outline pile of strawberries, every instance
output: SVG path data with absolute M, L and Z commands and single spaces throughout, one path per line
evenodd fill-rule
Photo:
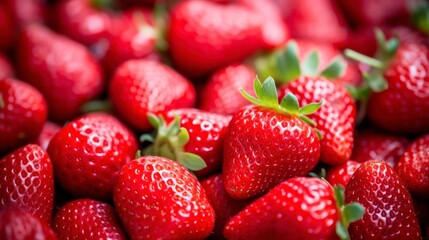
M 124 0 L 0 0 L 0 239 L 246 239 L 429 239 L 429 73 L 429 3 L 417 0 L 184 0 L 180 1 Z

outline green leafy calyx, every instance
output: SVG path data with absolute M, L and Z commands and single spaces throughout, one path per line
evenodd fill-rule
M 415 27 L 424 33 L 428 35 L 429 35 L 429 3 L 425 1 L 421 1 L 414 6 L 412 6 L 412 22 Z
M 190 170 L 195 171 L 201 170 L 207 166 L 204 160 L 199 156 L 193 153 L 185 152 L 183 147 L 189 142 L 189 135 L 187 129 L 180 127 L 180 119 L 176 114 L 173 121 L 167 124 L 164 118 L 160 115 L 159 117 L 150 113 L 148 115 L 148 120 L 155 130 L 155 136 L 150 134 L 143 134 L 140 138 L 140 142 L 148 142 L 152 143 L 143 152 L 144 155 L 161 156 L 174 160 Z

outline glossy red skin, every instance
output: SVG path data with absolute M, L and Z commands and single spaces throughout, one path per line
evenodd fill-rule
M 107 37 L 108 32 L 111 25 L 112 18 L 107 11 L 100 10 L 91 5 L 91 0 L 65 0 L 63 1 L 59 1 L 55 10 L 55 25 L 59 32 L 71 38 L 72 39 L 88 46 L 94 44 L 102 39 Z
M 243 60 L 253 53 L 266 47 L 262 35 L 263 18 L 249 9 L 239 5 L 223 5 L 207 1 L 190 0 L 182 2 L 175 6 L 171 13 L 167 35 L 172 59 L 174 64 L 179 71 L 192 78 L 201 77 L 207 75 L 221 67 Z
M 9 206 L 15 205 L 35 215 L 47 223 L 51 222 L 53 206 L 54 188 L 54 178 L 51 160 L 46 152 L 38 146 L 33 144 L 29 144 L 11 153 L 0 160 L 0 209 Z
M 52 122 L 46 122 L 43 126 L 42 130 L 37 139 L 34 143 L 42 147 L 43 150 L 47 151 L 48 146 L 50 142 L 53 137 L 61 128 L 62 127 Z
M 215 226 L 212 234 L 210 235 L 211 239 L 224 239 L 223 232 L 225 226 L 230 219 L 237 214 L 252 201 L 246 200 L 240 201 L 232 198 L 227 194 L 224 188 L 223 183 L 223 179 L 221 174 L 217 174 L 212 176 L 201 181 L 201 185 L 205 192 L 215 212 L 216 218 Z
M 189 142 L 184 147 L 184 151 L 196 154 L 202 158 L 207 165 L 207 167 L 199 171 L 194 172 L 197 177 L 204 177 L 221 169 L 223 148 L 224 139 L 230 119 L 230 117 L 223 115 L 207 112 L 195 109 L 175 109 L 166 113 L 166 121 L 170 122 L 174 120 L 174 116 L 177 115 L 180 119 L 180 126 L 188 130 L 189 136 Z
M 362 163 L 369 160 L 382 160 L 384 161 L 393 168 L 398 160 L 404 152 L 409 144 L 409 140 L 405 137 L 388 134 L 380 132 L 373 130 L 364 130 L 357 133 L 354 140 L 354 145 L 351 159 L 355 160 L 354 161 Z
M 102 239 L 123 240 L 127 239 L 125 234 L 121 227 L 120 222 L 113 207 L 106 203 L 90 199 L 77 199 L 69 202 L 60 209 L 56 214 L 53 223 L 53 227 L 59 239 Z
M 101 91 L 103 86 L 103 78 L 101 70 L 98 64 L 94 58 L 84 46 L 65 37 L 57 34 L 44 27 L 36 25 L 30 25 L 22 32 L 18 46 L 18 63 L 19 73 L 22 79 L 39 89 L 45 97 L 48 104 L 50 119 L 59 122 L 63 122 L 71 119 L 79 113 L 80 109 L 84 103 L 97 97 Z
M 340 165 L 329 168 L 326 173 L 326 180 L 333 186 L 341 185 L 345 188 L 347 185 L 350 179 L 356 170 L 361 164 L 361 163 L 355 161 L 349 160 L 348 161 Z
M 429 110 L 429 79 L 429 49 L 423 45 L 407 44 L 401 44 L 394 58 L 389 65 L 384 73 L 384 76 L 388 84 L 388 89 L 379 93 L 372 94 L 369 99 L 367 113 L 369 119 L 376 125 L 381 128 L 393 133 L 412 134 L 424 133 L 429 131 Z
M 12 78 L 6 78 L 4 79 L 0 79 L 0 100 L 4 105 L 0 109 L 0 155 L 8 153 L 25 144 L 28 143 L 37 137 L 41 131 L 47 117 L 47 106 L 43 97 L 39 91 L 26 83 Z
M 41 0 L 4 0 L 8 5 L 11 12 L 15 20 L 17 25 L 21 28 L 27 25 L 36 23 L 40 24 L 44 22 L 46 17 L 46 5 L 45 1 Z
M 0 79 L 8 78 L 13 76 L 13 72 L 11 64 L 6 56 L 1 53 L 0 54 Z
M 13 44 L 14 39 L 15 41 L 15 22 L 13 18 L 13 16 L 10 11 L 7 7 L 7 5 L 0 3 L 0 30 L 1 28 L 0 35 L 0 50 L 8 50 Z
M 257 74 L 248 66 L 241 64 L 233 64 L 220 69 L 213 73 L 202 90 L 200 95 L 199 108 L 203 110 L 215 113 L 230 115 L 236 112 L 243 107 L 250 104 L 249 101 L 245 99 L 239 90 L 241 88 L 248 93 L 253 93 L 253 82 Z
M 303 76 L 279 88 L 279 100 L 289 92 L 293 93 L 298 99 L 300 106 L 302 106 L 323 100 L 322 106 L 313 114 L 308 116 L 317 123 L 317 129 L 322 133 L 323 137 L 320 142 L 321 148 L 320 161 L 332 165 L 338 165 L 347 161 L 350 157 L 352 152 L 353 142 L 354 128 L 356 116 L 356 106 L 353 99 L 346 89 L 338 82 L 328 80 L 323 77 L 307 77 Z
M 168 111 L 172 109 L 192 107 L 195 103 L 196 97 L 195 89 L 191 83 L 181 75 L 171 68 L 161 63 L 147 60 L 129 60 L 121 65 L 116 71 L 112 78 L 109 87 L 109 98 L 118 114 L 123 120 L 136 130 L 145 131 L 153 129 L 147 118 L 147 113 L 152 113 L 157 115 Z
M 160 56 L 156 51 L 156 31 L 152 14 L 150 9 L 140 7 L 140 8 L 131 9 L 124 13 L 124 16 L 117 19 L 112 23 L 112 26 L 108 33 L 108 37 L 109 45 L 105 55 L 102 60 L 105 71 L 111 74 L 115 71 L 118 66 L 127 60 L 132 59 L 137 59 L 142 58 L 147 59 L 160 60 Z M 143 21 L 140 24 L 139 21 Z M 143 19 L 138 19 L 140 17 Z
M 114 117 L 103 113 L 90 113 L 72 121 L 60 130 L 52 139 L 48 148 L 48 152 L 53 162 L 55 175 L 58 183 L 62 188 L 76 197 L 85 197 L 102 200 L 108 200 L 112 198 L 113 187 L 122 166 L 129 161 L 133 159 L 137 150 L 137 142 L 132 132 Z
M 296 117 L 279 113 L 273 110 L 257 106 L 248 106 L 239 111 L 235 114 L 230 122 L 224 142 L 224 150 L 223 173 L 225 189 L 232 198 L 239 199 L 246 199 L 261 195 L 278 184 L 287 179 L 307 174 L 316 164 L 320 155 L 320 144 L 315 131 L 307 124 Z
M 288 236 L 294 239 L 335 239 L 336 235 L 335 230 L 336 221 L 340 220 L 332 187 L 321 179 L 313 178 L 298 177 L 282 182 L 266 194 L 249 205 L 243 210 L 231 219 L 226 226 L 224 232 L 227 239 L 283 239 Z
M 403 181 L 411 193 L 425 198 L 429 198 L 429 134 L 425 134 L 417 139 L 408 147 L 404 153 L 400 158 L 395 168 L 396 171 Z
M 209 236 L 213 229 L 215 220 L 215 213 L 208 200 L 203 189 L 197 179 L 186 169 L 181 165 L 171 160 L 162 157 L 146 156 L 132 161 L 126 164 L 122 169 L 115 187 L 114 200 L 116 210 L 127 232 L 131 239 L 136 239 L 142 237 L 149 239 L 203 239 Z
M 403 182 L 390 166 L 385 162 L 377 160 L 372 160 L 364 163 L 357 169 L 347 185 L 345 192 L 345 199 L 347 203 L 353 202 L 357 202 L 363 205 L 365 212 L 363 218 L 355 222 L 351 223 L 348 229 L 351 239 L 421 239 L 421 233 L 413 206 L 411 197 Z
M 43 221 L 39 218 L 32 214 L 22 209 L 15 207 L 9 207 L 11 208 L 2 209 L 0 212 L 0 239 L 9 239 L 13 240 L 17 239 L 22 240 L 33 240 L 37 239 L 52 240 L 58 239 L 52 230 L 47 223 Z

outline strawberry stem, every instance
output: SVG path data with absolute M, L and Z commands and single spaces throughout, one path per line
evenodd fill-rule
M 345 55 L 350 58 L 357 61 L 362 62 L 368 65 L 379 69 L 383 69 L 385 67 L 383 63 L 380 61 L 376 59 L 369 57 L 350 49 L 346 49 L 345 51 Z

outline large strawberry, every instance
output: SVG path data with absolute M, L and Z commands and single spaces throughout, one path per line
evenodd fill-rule
M 88 199 L 77 199 L 69 202 L 60 208 L 56 214 L 53 223 L 53 227 L 59 239 L 108 239 L 123 240 L 127 239 L 117 216 L 114 208 L 108 204 L 94 200 Z
M 406 149 L 404 153 L 399 159 L 395 168 L 396 171 L 402 179 L 405 184 L 410 191 L 411 192 L 422 197 L 429 198 L 429 134 L 426 134 L 417 139 Z
M 51 221 L 53 206 L 54 180 L 52 166 L 48 154 L 37 145 L 29 144 L 11 153 L 0 160 L 0 208 L 7 206 L 15 205 L 33 214 L 48 223 L 52 222 Z
M 56 240 L 57 238 L 48 223 L 44 222 L 34 215 L 22 209 L 15 207 L 10 207 L 0 210 L 0 239 L 9 240 L 34 240 L 38 239 L 51 240 Z
M 109 96 L 111 101 L 119 116 L 132 127 L 138 130 L 148 131 L 152 128 L 147 118 L 148 113 L 159 114 L 175 108 L 182 108 L 191 107 L 195 102 L 196 94 L 193 85 L 181 75 L 171 68 L 161 63 L 147 60 L 129 60 L 121 65 L 116 71 L 110 83 L 109 90 Z
M 243 6 L 235 4 L 223 5 L 207 1 L 190 0 L 182 2 L 175 6 L 170 15 L 170 21 L 167 34 L 172 60 L 179 70 L 189 77 L 200 77 L 206 75 L 219 68 L 244 59 L 258 50 L 263 49 L 266 45 L 263 38 L 263 32 L 264 20 L 262 16 Z
M 42 129 L 47 117 L 47 107 L 44 99 L 40 92 L 33 87 L 24 82 L 14 79 L 6 78 L 4 79 L 0 79 L 0 156 L 13 150 L 37 138 Z
M 350 223 L 360 218 L 363 214 L 363 208 L 358 204 L 354 203 L 344 206 L 344 194 L 343 189 L 339 188 L 335 190 L 325 181 L 318 178 L 297 177 L 292 179 L 287 180 L 278 185 L 266 194 L 249 205 L 243 210 L 231 219 L 226 226 L 224 232 L 227 239 L 291 239 L 295 240 L 304 239 L 337 239 L 336 234 L 343 239 L 348 239 L 347 229 Z
M 262 194 L 286 179 L 307 174 L 316 164 L 320 154 L 320 143 L 316 132 L 308 123 L 315 124 L 304 115 L 314 113 L 320 106 L 321 102 L 317 104 L 312 104 L 299 108 L 298 101 L 293 94 L 287 94 L 279 105 L 275 84 L 273 78 L 267 78 L 263 84 L 256 78 L 254 82 L 256 98 L 244 93 L 247 99 L 255 104 L 243 108 L 234 114 L 227 131 L 224 142 L 224 151 L 223 172 L 225 189 L 232 198 L 243 199 L 254 197 Z
M 256 75 L 256 73 L 248 66 L 241 64 L 232 64 L 218 70 L 211 75 L 201 92 L 199 104 L 199 108 L 206 111 L 222 114 L 233 114 L 241 108 L 249 104 L 247 100 L 243 98 L 240 92 L 240 87 L 247 92 L 251 92 L 253 89 L 253 81 Z
M 84 46 L 51 31 L 44 27 L 37 25 L 30 25 L 22 32 L 18 46 L 18 59 L 19 75 L 26 81 L 40 90 L 45 97 L 49 107 L 49 114 L 52 119 L 56 121 L 64 121 L 69 120 L 77 115 L 80 109 L 85 102 L 92 99 L 98 95 L 102 89 L 103 83 L 102 74 L 99 66 L 94 58 Z
M 171 160 L 161 157 L 146 156 L 139 158 L 128 163 L 122 168 L 115 188 L 114 197 L 115 206 L 121 220 L 129 236 L 133 239 L 143 238 L 148 239 L 203 239 L 210 235 L 213 229 L 215 220 L 214 211 L 209 202 L 198 180 L 185 168 L 181 165 Z
M 351 224 L 349 230 L 351 239 L 421 239 L 421 232 L 419 228 L 416 215 L 414 211 L 411 197 L 404 184 L 399 177 L 387 163 L 377 160 L 372 160 L 364 163 L 356 170 L 349 182 L 345 191 L 345 196 L 346 202 L 359 202 L 366 209 L 363 218 Z
M 0 52 L 0 79 L 6 78 L 8 77 L 12 77 L 13 73 L 12 67 L 11 64 L 6 56 Z
M 114 117 L 103 113 L 90 113 L 72 121 L 65 126 L 54 136 L 49 145 L 48 151 L 53 163 L 55 175 L 58 182 L 64 189 L 73 195 L 79 197 L 89 197 L 104 200 L 108 200 L 112 198 L 113 187 L 120 170 L 123 165 L 134 158 L 137 150 L 137 142 L 132 132 Z
M 362 100 L 368 102 L 367 107 L 367 115 L 370 120 L 380 128 L 394 133 L 411 134 L 417 134 L 429 131 L 429 112 L 425 110 L 429 108 L 429 48 L 423 45 L 399 43 L 397 39 L 392 39 L 387 42 L 382 31 L 376 31 L 377 38 L 379 43 L 379 50 L 377 54 L 377 59 L 367 57 L 351 50 L 346 50 L 346 55 L 350 57 L 366 63 L 372 67 L 365 75 L 365 84 L 359 90 L 357 96 Z
M 145 150 L 145 155 L 162 156 L 174 160 L 191 170 L 195 171 L 196 176 L 203 177 L 216 171 L 220 170 L 222 159 L 223 140 L 226 133 L 230 118 L 222 115 L 189 108 L 190 109 L 177 109 L 169 111 L 165 115 L 165 121 L 162 116 L 159 118 L 153 115 L 149 115 L 150 121 L 156 131 L 155 138 L 148 134 L 142 135 L 142 140 L 149 140 L 153 143 Z

